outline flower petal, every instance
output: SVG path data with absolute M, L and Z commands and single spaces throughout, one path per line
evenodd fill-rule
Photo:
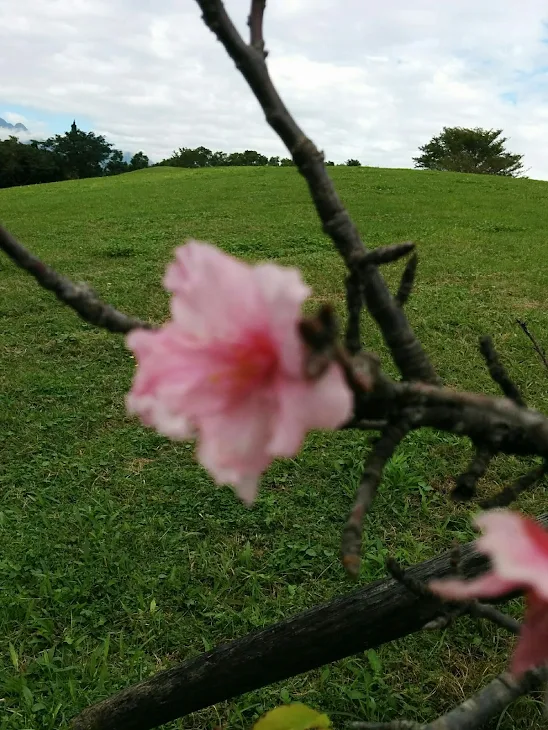
M 512 659 L 511 670 L 517 676 L 530 669 L 538 667 L 548 662 L 548 602 L 531 592 L 527 597 L 527 607 L 523 624 L 518 643 Z
M 538 594 L 548 600 L 548 533 L 537 523 L 531 519 L 510 510 L 491 510 L 476 517 L 476 524 L 485 532 L 477 541 L 477 549 L 492 558 L 493 570 L 502 578 L 531 588 Z
M 276 340 L 285 372 L 294 377 L 302 377 L 303 346 L 297 328 L 297 323 L 301 316 L 301 308 L 303 303 L 312 291 L 303 281 L 299 269 L 282 267 L 274 264 L 262 264 L 255 267 L 254 275 L 269 315 L 269 326 L 272 337 Z
M 493 598 L 507 593 L 520 587 L 518 583 L 501 579 L 499 576 L 491 572 L 472 580 L 464 580 L 452 578 L 433 580 L 428 583 L 428 588 L 437 595 L 445 599 L 458 601 L 479 598 Z
M 209 340 L 213 338 L 236 338 L 243 328 L 252 323 L 256 328 L 260 319 L 267 326 L 267 313 L 252 266 L 229 255 L 209 244 L 191 241 L 176 249 L 176 260 L 168 267 L 164 280 L 165 287 L 174 293 L 171 303 L 172 317 L 199 341 Z
M 279 403 L 279 409 L 275 422 L 269 449 L 272 454 L 278 456 L 292 456 L 297 453 L 307 432 L 313 429 L 336 429 L 345 423 L 351 416 L 353 407 L 353 398 L 339 366 L 333 363 L 321 378 L 314 380 L 287 380 L 278 383 L 277 392 Z
M 231 394 L 223 378 L 223 368 L 228 367 L 224 361 L 226 349 L 216 344 L 199 346 L 171 321 L 156 331 L 137 330 L 130 333 L 126 341 L 129 348 L 133 350 L 139 362 L 134 378 L 128 404 L 132 412 L 138 413 L 145 418 L 151 407 L 151 399 L 156 398 L 159 402 L 158 416 L 153 424 L 164 434 L 165 430 L 158 419 L 170 412 L 174 415 L 183 413 L 191 420 L 199 415 L 219 411 L 230 402 Z
M 230 484 L 244 502 L 250 503 L 255 499 L 259 477 L 272 461 L 272 456 L 267 450 L 267 445 L 270 438 L 272 407 L 270 395 L 255 395 L 228 411 L 201 419 L 199 427 L 200 434 L 199 439 L 198 460 L 209 472 L 218 484 Z

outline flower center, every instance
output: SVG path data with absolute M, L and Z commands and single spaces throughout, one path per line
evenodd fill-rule
M 272 378 L 278 366 L 278 356 L 275 344 L 269 335 L 261 332 L 250 332 L 242 342 L 229 345 L 223 355 L 221 368 L 213 377 L 215 381 L 225 383 L 234 398 L 241 398 L 255 389 L 266 385 Z

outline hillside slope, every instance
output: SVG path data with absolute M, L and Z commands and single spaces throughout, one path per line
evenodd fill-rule
M 341 530 L 368 448 L 361 433 L 312 434 L 298 458 L 276 463 L 266 476 L 256 508 L 245 510 L 228 489 L 216 490 L 185 444 L 171 444 L 125 415 L 124 400 L 135 365 L 121 339 L 92 329 L 0 255 L 0 491 L 0 634 L 14 649 L 0 653 L 1 729 L 64 728 L 75 711 L 128 683 L 352 588 L 337 560 Z M 303 179 L 292 168 L 227 168 L 199 170 L 156 168 L 115 177 L 0 190 L 0 220 L 41 258 L 77 280 L 85 280 L 116 306 L 159 322 L 169 310 L 161 279 L 175 247 L 189 237 L 208 240 L 240 256 L 300 266 L 314 290 L 313 303 L 329 298 L 343 311 L 342 268 L 329 240 L 322 234 Z M 479 335 L 490 333 L 530 405 L 548 412 L 547 376 L 515 322 L 519 316 L 548 346 L 548 183 L 445 173 L 340 167 L 329 169 L 367 243 L 373 246 L 412 239 L 421 254 L 416 289 L 407 307 L 409 318 L 447 384 L 494 393 L 476 345 Z M 444 634 L 425 633 L 226 703 L 169 728 L 203 729 L 216 726 L 244 730 L 261 711 L 288 699 L 304 701 L 333 714 L 334 720 L 410 718 L 429 720 L 475 690 L 506 663 L 508 638 L 488 624 L 479 627 L 464 619 Z M 442 434 L 422 432 L 410 436 L 390 464 L 368 523 L 362 582 L 382 577 L 388 550 L 403 562 L 417 562 L 472 536 L 469 518 L 474 509 L 448 503 L 447 492 L 470 455 L 469 444 Z M 540 727 L 540 712 L 532 701 L 512 709 L 496 726 L 500 730 Z M 500 457 L 479 488 L 486 494 L 524 471 L 517 460 Z M 547 510 L 544 489 L 521 498 L 518 506 L 535 514 Z M 373 323 L 364 323 L 364 341 L 388 360 Z M 396 288 L 402 263 L 384 269 L 392 288 Z

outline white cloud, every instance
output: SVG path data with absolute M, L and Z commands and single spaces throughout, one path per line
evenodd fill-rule
M 448 3 L 419 0 L 372 4 L 359 0 L 272 0 L 267 6 L 266 33 L 270 70 L 283 96 L 299 123 L 332 160 L 358 157 L 364 164 L 410 167 L 417 148 L 445 125 L 501 127 L 510 139 L 510 150 L 523 153 L 531 175 L 548 179 L 548 148 L 544 143 L 548 118 L 548 46 L 545 42 L 548 7 L 540 0 L 460 0 Z M 0 77 L 0 98 L 5 108 L 25 106 L 70 116 L 89 118 L 97 132 L 105 134 L 121 149 L 143 149 L 153 158 L 164 157 L 177 147 L 202 145 L 227 151 L 252 147 L 268 154 L 286 154 L 231 60 L 203 24 L 195 0 L 169 0 L 157 4 L 151 0 L 0 0 L 0 68 L 10 69 Z M 240 31 L 246 33 L 247 0 L 229 0 L 226 4 Z

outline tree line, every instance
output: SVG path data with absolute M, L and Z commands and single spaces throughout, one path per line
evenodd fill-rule
M 150 164 L 149 158 L 140 150 L 127 162 L 122 151 L 117 149 L 101 135 L 83 131 L 73 122 L 69 131 L 42 141 L 32 140 L 28 143 L 22 143 L 14 135 L 0 142 L 0 188 L 15 186 L 112 175 L 147 168 Z M 445 127 L 441 133 L 419 148 L 421 154 L 413 159 L 415 167 L 424 169 L 518 177 L 523 171 L 522 155 L 509 153 L 504 146 L 508 139 L 502 136 L 502 130 L 486 130 L 478 128 Z M 294 165 L 293 159 L 276 156 L 268 157 L 254 150 L 227 153 L 200 146 L 195 148 L 182 147 L 156 165 L 195 168 L 230 166 L 256 166 L 285 167 Z M 359 160 L 352 158 L 345 161 L 345 166 L 362 166 Z M 333 166 L 335 162 L 327 161 L 326 165 Z
M 242 152 L 227 153 L 220 151 L 213 151 L 203 146 L 195 148 L 181 147 L 170 156 L 157 164 L 161 166 L 171 166 L 187 168 L 195 168 L 229 166 L 264 166 L 277 167 L 294 166 L 293 159 L 276 156 L 268 157 L 254 150 L 246 150 Z M 335 162 L 327 161 L 326 165 L 333 166 Z
M 123 152 L 117 149 L 102 136 L 91 132 L 85 133 L 73 122 L 69 131 L 44 140 L 32 140 L 28 143 L 22 143 L 14 135 L 0 142 L 0 188 L 119 174 L 148 167 L 150 163 L 148 157 L 141 151 L 134 154 L 130 161 L 124 160 Z

